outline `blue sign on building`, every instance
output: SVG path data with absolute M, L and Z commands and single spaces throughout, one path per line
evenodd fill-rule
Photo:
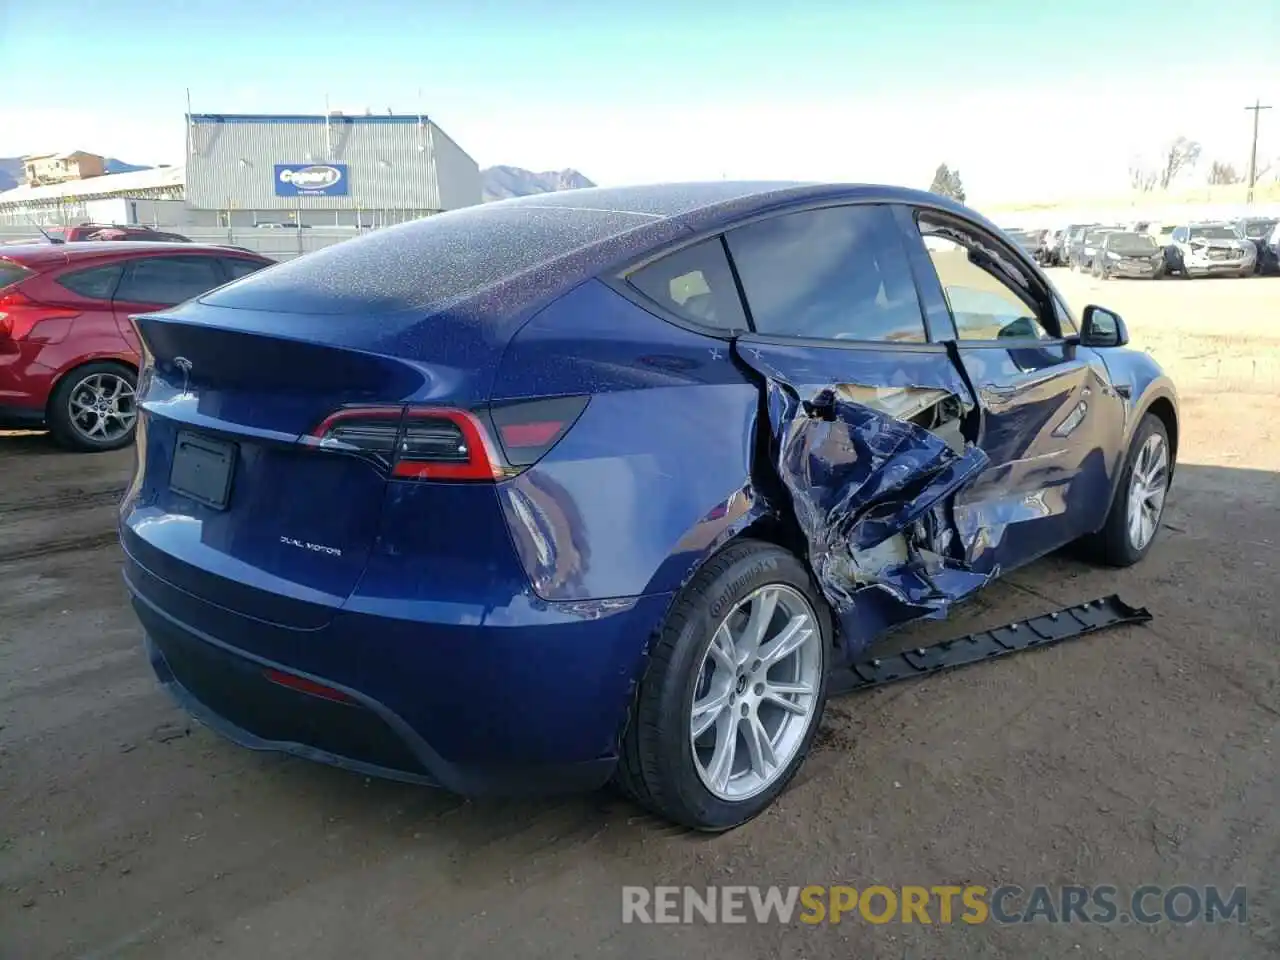
M 275 196 L 347 196 L 349 192 L 348 167 L 344 164 L 275 164 L 274 169 Z

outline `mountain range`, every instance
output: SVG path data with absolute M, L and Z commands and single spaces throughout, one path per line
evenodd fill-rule
M 513 166 L 499 165 L 481 170 L 483 200 L 488 201 L 565 190 L 595 187 L 595 183 L 576 170 L 571 168 L 557 171 L 535 172 Z
M 500 165 L 481 170 L 483 199 L 487 201 L 564 190 L 591 187 L 597 185 L 575 169 L 568 169 L 557 171 L 535 172 L 509 165 Z M 20 157 L 0 157 L 0 191 L 11 189 L 22 182 L 22 166 Z M 109 157 L 106 161 L 107 172 L 114 174 L 149 169 L 148 165 L 131 164 Z

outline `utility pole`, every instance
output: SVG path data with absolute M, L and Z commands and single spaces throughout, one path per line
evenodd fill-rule
M 1271 109 L 1271 105 L 1262 105 L 1259 100 L 1255 100 L 1255 104 L 1244 109 L 1253 112 L 1253 127 L 1246 202 L 1252 204 L 1254 197 L 1254 189 L 1256 177 L 1257 145 L 1258 139 L 1259 117 L 1262 110 Z

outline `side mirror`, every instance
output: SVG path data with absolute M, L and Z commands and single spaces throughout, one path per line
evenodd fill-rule
M 1087 347 L 1102 348 L 1122 347 L 1129 343 L 1129 336 L 1123 320 L 1118 314 L 1095 305 L 1088 305 L 1083 312 L 1080 344 Z

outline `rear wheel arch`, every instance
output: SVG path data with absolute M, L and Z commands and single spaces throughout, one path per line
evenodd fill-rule
M 694 581 L 702 570 L 711 565 L 726 553 L 744 543 L 762 543 L 778 547 L 788 552 L 808 570 L 821 602 L 837 625 L 832 632 L 832 644 L 838 648 L 840 643 L 838 620 L 821 590 L 818 578 L 814 574 L 809 559 L 808 542 L 795 517 L 789 510 L 758 510 L 744 523 L 730 531 L 709 546 L 690 567 L 682 581 L 676 597 Z
M 46 420 L 52 408 L 55 393 L 67 380 L 79 371 L 92 364 L 113 364 L 128 370 L 136 379 L 140 374 L 140 366 L 135 362 L 121 357 L 108 355 L 81 359 L 61 372 L 54 380 L 50 389 L 46 403 Z
M 67 402 L 67 388 L 74 383 L 78 376 L 93 368 L 98 368 L 101 373 L 116 372 L 127 374 L 136 392 L 139 370 L 138 365 L 121 357 L 109 356 L 91 357 L 69 367 L 56 378 L 49 392 L 45 408 L 45 424 L 58 442 L 68 448 L 84 452 L 115 449 L 132 442 L 133 428 L 122 439 L 100 446 L 83 440 L 62 414 L 61 409 Z M 134 423 L 136 428 L 136 414 Z

